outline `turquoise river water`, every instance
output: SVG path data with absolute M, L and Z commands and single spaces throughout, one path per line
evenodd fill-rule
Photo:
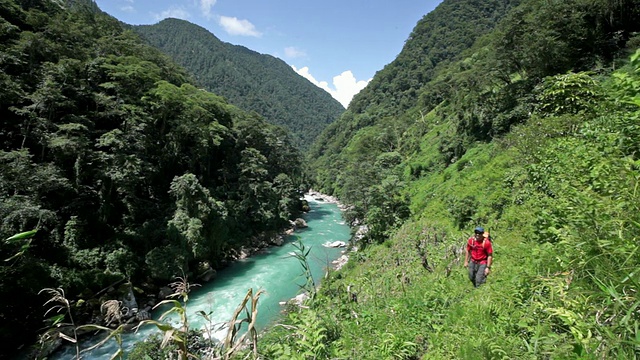
M 317 200 L 306 196 L 312 210 L 303 216 L 309 227 L 295 231 L 294 235 L 287 237 L 283 246 L 268 248 L 263 252 L 237 262 L 218 272 L 217 277 L 210 282 L 196 288 L 190 293 L 187 309 L 190 328 L 204 328 L 209 324 L 197 312 L 211 313 L 212 324 L 222 324 L 230 320 L 234 311 L 244 298 L 251 287 L 255 293 L 261 289 L 265 291 L 259 298 L 258 305 L 257 327 L 259 331 L 278 319 L 283 307 L 280 303 L 296 296 L 300 290 L 299 284 L 304 284 L 305 280 L 300 262 L 290 254 L 297 249 L 291 244 L 299 239 L 310 251 L 308 258 L 314 279 L 318 282 L 332 262 L 341 256 L 342 248 L 329 248 L 322 245 L 328 242 L 339 241 L 349 242 L 350 228 L 346 225 L 336 204 Z M 137 341 L 141 341 L 157 331 L 154 326 L 145 326 L 135 333 L 125 334 L 123 340 L 123 348 L 127 353 Z M 109 359 L 117 350 L 117 346 L 113 340 L 94 351 L 81 353 L 82 359 L 95 360 Z M 75 351 L 69 347 L 53 355 L 50 359 L 74 359 Z M 226 334 L 226 329 L 213 334 L 215 338 L 222 339 Z M 156 319 L 161 314 L 156 312 L 152 315 Z M 87 343 L 82 346 L 91 346 Z

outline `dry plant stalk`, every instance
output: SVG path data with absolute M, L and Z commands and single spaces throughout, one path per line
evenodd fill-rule
M 107 300 L 100 306 L 101 313 L 105 314 L 105 324 L 108 326 L 116 320 L 121 325 L 122 312 L 125 308 L 122 308 L 122 302 L 115 300 Z
M 60 288 L 55 289 L 51 288 L 44 288 L 37 294 L 48 293 L 51 297 L 42 305 L 45 306 L 52 305 L 44 314 L 45 317 L 52 312 L 60 314 L 52 318 L 52 323 L 51 328 L 43 337 L 43 339 L 51 339 L 51 333 L 57 331 L 57 336 L 74 344 L 76 352 L 76 359 L 80 359 L 80 351 L 78 341 L 77 329 L 72 316 L 70 302 L 65 296 L 64 290 Z M 64 334 L 61 330 L 55 330 L 65 326 L 69 326 L 72 330 L 72 337 Z M 66 316 L 69 316 L 70 323 L 65 323 L 63 322 L 65 315 L 61 312 L 66 312 Z
M 247 294 L 235 311 L 229 323 L 228 331 L 225 340 L 224 347 L 227 349 L 225 353 L 225 359 L 230 359 L 233 355 L 241 346 L 248 335 L 251 336 L 254 357 L 257 357 L 257 352 L 258 334 L 255 328 L 255 323 L 257 319 L 257 303 L 260 296 L 265 290 L 260 290 L 253 296 L 253 289 L 249 289 Z M 237 341 L 235 338 L 239 330 L 242 323 L 247 322 L 249 323 L 247 331 Z M 247 317 L 239 321 L 238 322 L 238 317 L 242 311 L 246 309 Z M 245 308 L 250 298 L 251 300 L 251 313 Z
M 170 298 L 178 297 L 182 297 L 185 302 L 188 301 L 188 294 L 193 287 L 200 286 L 200 284 L 190 284 L 186 277 L 177 277 L 176 280 L 168 285 L 173 289 L 174 293 L 168 296 Z

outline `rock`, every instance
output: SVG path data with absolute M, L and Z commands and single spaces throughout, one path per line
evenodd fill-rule
M 336 260 L 335 260 L 331 263 L 334 264 L 336 270 L 340 270 L 348 261 L 349 259 L 347 255 L 342 255 L 341 257 Z
M 133 287 L 131 283 L 129 283 L 125 284 L 126 288 L 124 289 L 124 293 L 122 296 L 122 307 L 126 308 L 127 309 L 131 309 L 138 308 L 138 305 L 133 291 Z
M 141 310 L 139 310 L 136 314 L 135 319 L 138 321 L 142 321 L 151 319 L 151 315 L 150 312 L 145 309 Z
M 309 298 L 308 294 L 304 293 L 298 295 L 291 300 L 291 302 L 299 306 L 300 306 Z
M 158 296 L 158 299 L 163 300 L 174 293 L 172 289 L 169 287 L 165 286 L 161 288 L 160 289 Z
M 284 243 L 284 237 L 280 235 L 277 235 L 271 239 L 271 244 L 277 246 L 282 246 Z
M 204 282 L 208 282 L 214 278 L 216 277 L 217 273 L 213 268 L 210 268 L 198 276 L 198 278 Z
M 196 270 L 198 275 L 196 277 L 204 282 L 208 282 L 209 281 L 217 275 L 216 270 L 212 268 L 209 262 L 207 261 L 203 261 L 198 264 L 198 265 Z
M 62 337 L 58 333 L 65 333 L 60 330 L 56 330 L 46 334 L 41 340 L 40 346 L 33 348 L 35 349 L 31 355 L 27 358 L 34 359 L 39 359 L 46 358 L 53 353 L 63 345 Z
M 346 243 L 342 241 L 336 241 L 332 242 L 328 242 L 322 245 L 325 247 L 336 248 L 341 247 L 345 247 L 346 245 Z
M 298 228 L 304 228 L 308 227 L 308 226 L 305 220 L 301 218 L 297 218 L 295 221 L 295 227 Z

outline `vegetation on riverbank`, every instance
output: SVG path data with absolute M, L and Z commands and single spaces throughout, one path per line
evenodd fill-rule
M 0 88 L 0 117 L 2 121 L 0 135 L 0 239 L 29 229 L 39 230 L 28 240 L 1 241 L 0 255 L 4 262 L 0 267 L 0 295 L 2 310 L 0 355 L 35 341 L 36 330 L 42 329 L 45 297 L 37 295 L 42 288 L 63 288 L 77 323 L 101 323 L 100 305 L 113 297 L 108 290 L 124 280 L 138 296 L 140 311 L 174 276 L 187 275 L 195 278 L 203 272 L 211 272 L 234 258 L 240 248 L 268 238 L 285 228 L 301 209 L 300 194 L 305 190 L 301 156 L 285 130 L 265 122 L 258 114 L 243 112 L 220 97 L 196 87 L 186 72 L 157 50 L 145 45 L 135 33 L 126 30 L 114 19 L 100 12 L 92 1 L 24 1 L 0 0 Z

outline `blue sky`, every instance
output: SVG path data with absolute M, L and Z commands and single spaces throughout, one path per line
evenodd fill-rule
M 313 1 L 289 0 L 95 0 L 102 10 L 128 24 L 153 24 L 167 17 L 184 19 L 206 28 L 222 41 L 243 46 L 260 53 L 276 56 L 292 66 L 297 72 L 328 92 L 346 107 L 353 96 L 365 86 L 374 75 L 397 56 L 418 20 L 437 6 L 442 0 L 319 0 Z

